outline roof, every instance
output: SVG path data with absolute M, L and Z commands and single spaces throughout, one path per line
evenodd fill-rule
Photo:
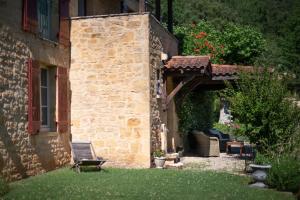
M 253 67 L 252 66 L 248 66 L 230 65 L 226 65 L 212 64 L 211 67 L 212 68 L 211 71 L 212 79 L 215 80 L 227 80 L 236 79 L 239 72 L 243 71 L 245 72 L 249 72 L 253 71 Z
M 209 73 L 210 69 L 210 57 L 208 56 L 173 56 L 167 63 L 165 66 L 165 71 L 174 72 L 182 72 L 180 73 L 189 72 L 200 72 L 201 74 L 205 74 Z
M 212 79 L 213 80 L 232 80 L 237 79 L 237 77 L 238 73 L 242 71 L 247 72 L 253 72 L 254 68 L 254 67 L 250 66 L 230 65 L 215 64 L 211 64 L 209 56 L 174 56 L 165 64 L 164 69 L 167 72 L 171 72 L 179 74 L 186 74 L 190 72 L 194 75 L 206 75 Z

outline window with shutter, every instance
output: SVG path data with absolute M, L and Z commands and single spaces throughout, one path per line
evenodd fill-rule
M 56 68 L 54 67 L 50 67 L 43 65 L 41 65 L 40 74 L 40 95 L 41 99 L 40 103 L 41 123 L 41 131 L 39 132 L 43 132 L 56 131 L 56 120 L 55 116 L 56 108 L 56 82 L 55 78 L 56 74 Z
M 62 45 L 66 46 L 70 46 L 70 22 L 68 18 L 69 16 L 69 0 L 60 0 L 59 3 L 60 24 L 59 37 L 59 41 Z
M 38 23 L 37 6 L 37 0 L 23 0 L 23 20 L 22 27 L 23 25 L 23 30 L 26 31 L 34 33 L 37 33 L 38 31 Z
M 63 67 L 57 67 L 57 77 L 58 93 L 57 91 L 58 97 L 58 113 L 57 128 L 59 133 L 64 133 L 68 131 L 69 121 L 68 115 L 69 101 L 68 79 L 68 69 Z
M 31 59 L 29 59 L 28 62 L 28 113 L 28 130 L 29 134 L 37 134 L 40 130 L 40 69 L 39 64 L 38 62 Z

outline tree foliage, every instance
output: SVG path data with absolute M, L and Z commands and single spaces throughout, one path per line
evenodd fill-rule
M 253 64 L 256 58 L 261 55 L 264 50 L 265 46 L 265 41 L 263 38 L 261 33 L 252 28 L 248 26 L 242 26 L 231 23 L 224 25 L 224 29 L 221 31 L 217 29 L 214 25 L 205 21 L 201 21 L 196 24 L 192 24 L 185 26 L 177 26 L 175 29 L 176 34 L 181 42 L 181 50 L 183 55 L 210 55 L 211 59 L 213 63 L 240 64 Z
M 230 85 L 226 92 L 227 97 L 231 104 L 231 108 L 233 116 L 238 119 L 241 123 L 245 124 L 245 135 L 249 138 L 252 143 L 260 144 L 263 150 L 271 148 L 277 152 L 284 149 L 278 147 L 278 145 L 286 145 L 290 142 L 290 138 L 296 133 L 296 130 L 299 125 L 300 117 L 300 110 L 297 106 L 294 99 L 290 97 L 289 92 L 286 86 L 286 82 L 284 78 L 275 72 L 271 73 L 270 70 L 260 68 L 251 74 L 242 74 L 236 84 L 237 88 Z
M 204 20 L 214 25 L 221 32 L 226 24 L 231 23 L 254 27 L 260 30 L 264 35 L 267 40 L 266 50 L 258 59 L 260 63 L 264 63 L 265 65 L 275 67 L 282 70 L 289 70 L 297 74 L 299 78 L 300 72 L 300 33 L 300 0 L 288 0 L 284 1 L 280 0 L 203 0 L 191 0 L 187 1 L 181 0 L 173 0 L 174 10 L 174 25 L 181 25 L 179 26 L 190 24 Z M 167 20 L 167 0 L 162 0 L 162 19 L 165 23 Z
M 179 122 L 179 129 L 181 133 L 186 134 L 193 130 L 203 130 L 212 127 L 215 120 L 215 93 L 210 91 L 204 91 L 200 92 L 195 92 L 189 93 L 187 97 L 185 99 L 182 104 L 178 104 L 176 105 L 180 106 L 178 110 Z

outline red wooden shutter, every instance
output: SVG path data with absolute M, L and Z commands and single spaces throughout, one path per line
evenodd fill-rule
M 60 23 L 59 38 L 59 42 L 65 46 L 70 46 L 70 20 L 68 19 L 69 17 L 69 0 L 59 0 L 59 5 Z
M 39 132 L 40 128 L 41 121 L 40 120 L 40 69 L 38 61 L 35 61 L 29 58 L 28 63 L 28 113 L 28 130 L 29 134 L 36 134 Z
M 58 104 L 57 102 L 58 108 L 58 112 L 57 129 L 59 133 L 64 133 L 68 131 L 69 123 L 68 113 L 69 105 L 69 100 L 68 95 L 69 97 L 68 84 L 68 69 L 63 67 L 57 67 L 57 75 L 58 95 Z
M 26 31 L 34 33 L 37 33 L 38 29 L 38 22 L 37 5 L 37 0 L 23 0 L 23 17 L 22 22 L 23 30 Z

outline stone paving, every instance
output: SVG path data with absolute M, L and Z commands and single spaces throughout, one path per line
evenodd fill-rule
M 223 171 L 235 174 L 240 174 L 240 175 L 244 174 L 245 163 L 244 159 L 240 159 L 239 154 L 229 155 L 225 153 L 221 153 L 219 157 L 205 157 L 187 156 L 183 157 L 180 159 L 183 164 L 183 169 L 205 170 L 222 171 Z

